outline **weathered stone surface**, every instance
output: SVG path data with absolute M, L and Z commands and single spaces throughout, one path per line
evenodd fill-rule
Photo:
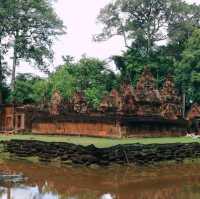
M 73 107 L 73 111 L 77 113 L 87 113 L 88 111 L 88 105 L 83 93 L 84 92 L 79 91 L 81 92 L 76 92 L 73 97 L 72 100 Z
M 187 119 L 190 120 L 192 120 L 196 118 L 200 118 L 200 105 L 196 103 L 194 104 L 193 104 L 189 111 L 187 115 Z
M 105 96 L 100 104 L 99 109 L 100 111 L 104 113 L 107 112 L 116 112 L 120 110 L 121 110 L 122 102 L 121 96 L 120 95 L 118 91 L 114 89 L 110 92 L 110 94 L 106 96 Z
M 133 87 L 129 84 L 125 83 L 121 88 L 122 98 L 122 107 L 120 111 L 124 114 L 132 114 L 132 115 L 136 114 L 137 108 L 137 106 L 135 98 L 134 91 Z
M 145 68 L 145 69 L 140 78 L 136 86 L 135 93 L 135 97 L 138 104 L 138 108 L 137 115 L 143 116 L 147 115 L 151 115 L 160 114 L 160 110 L 161 98 L 159 91 L 156 88 L 155 80 L 153 76 L 148 68 Z
M 175 88 L 175 85 L 171 76 L 168 76 L 161 91 L 162 100 L 161 113 L 162 116 L 168 119 L 175 120 L 181 117 L 181 98 L 178 94 Z
M 59 92 L 57 91 L 55 91 L 52 96 L 51 100 L 50 109 L 49 111 L 51 115 L 58 115 L 60 114 L 60 110 L 62 101 L 62 98 Z
M 14 140 L 10 140 L 12 141 L 3 142 L 5 150 L 19 157 L 23 154 L 27 156 L 37 156 L 42 161 L 48 162 L 52 159 L 55 159 L 64 163 L 70 162 L 70 163 L 82 165 L 97 165 L 106 166 L 112 164 L 121 164 L 148 165 L 155 164 L 162 161 L 167 161 L 171 160 L 181 162 L 185 159 L 189 158 L 191 159 L 200 158 L 200 144 L 198 143 L 183 144 L 179 143 L 171 144 L 148 144 L 150 145 L 135 144 L 119 145 L 108 148 L 97 148 L 93 145 L 87 146 L 86 147 L 67 143 L 51 143 L 38 141 Z

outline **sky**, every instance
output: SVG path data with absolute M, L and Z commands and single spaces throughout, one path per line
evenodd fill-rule
M 55 59 L 52 68 L 59 65 L 63 63 L 62 60 L 62 56 L 69 55 L 74 57 L 78 60 L 84 53 L 90 57 L 96 57 L 102 59 L 108 59 L 111 55 L 120 55 L 124 47 L 124 43 L 122 38 L 118 36 L 111 39 L 105 42 L 96 42 L 92 41 L 92 36 L 97 33 L 101 32 L 101 25 L 96 23 L 96 18 L 102 8 L 112 0 L 58 0 L 54 5 L 57 15 L 63 20 L 64 24 L 67 28 L 67 34 L 60 37 L 56 40 L 53 48 L 55 53 Z M 17 72 L 35 73 L 39 75 L 44 75 L 24 62 L 18 69 Z M 185 0 L 189 3 L 200 3 L 200 0 Z

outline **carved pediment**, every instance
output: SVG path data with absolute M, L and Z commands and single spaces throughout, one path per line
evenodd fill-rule
M 122 102 L 122 106 L 121 111 L 124 113 L 130 114 L 134 114 L 135 113 L 137 108 L 134 92 L 134 90 L 131 84 L 124 84 L 121 88 Z
M 54 91 L 51 98 L 50 107 L 49 111 L 51 115 L 59 115 L 60 113 L 60 109 L 62 101 L 62 97 L 59 92 L 60 91 Z
M 74 112 L 81 113 L 87 113 L 88 111 L 88 105 L 85 97 L 83 93 L 84 92 L 78 91 L 80 92 L 76 92 L 73 97 L 72 100 L 73 108 Z
M 181 118 L 181 98 L 182 97 L 178 96 L 177 91 L 174 84 L 173 79 L 169 74 L 165 81 L 163 87 L 161 91 L 162 104 L 161 109 L 161 115 L 166 118 L 171 119 L 178 119 L 180 116 Z
M 99 109 L 102 112 L 115 112 L 121 109 L 121 103 L 122 103 L 120 94 L 119 93 L 117 90 L 113 89 L 110 93 L 109 95 L 105 96 L 100 104 Z
M 187 119 L 189 120 L 193 120 L 195 118 L 200 118 L 200 105 L 196 103 L 194 104 L 193 104 L 187 115 Z
M 140 103 L 140 102 L 145 104 L 146 103 L 150 103 L 154 104 L 156 103 L 160 103 L 161 99 L 159 91 L 156 88 L 155 80 L 152 74 L 148 68 L 145 68 L 144 71 L 141 76 L 136 86 L 135 93 L 136 101 Z
M 161 91 L 162 102 L 169 103 L 180 104 L 181 102 L 181 97 L 179 96 L 174 84 L 173 79 L 171 76 L 168 76 L 165 81 L 163 87 Z

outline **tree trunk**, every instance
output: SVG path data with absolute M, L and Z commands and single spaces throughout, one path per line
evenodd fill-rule
M 151 40 L 150 27 L 148 27 L 147 40 L 147 54 L 148 60 L 150 58 L 151 44 Z
M 11 90 L 13 94 L 15 90 L 15 78 L 16 74 L 17 60 L 16 44 L 16 39 L 15 40 L 14 47 L 13 51 L 14 49 L 13 56 L 13 62 L 12 71 L 11 86 Z
M 2 49 L 1 40 L 1 36 L 0 39 L 0 104 L 4 103 L 3 102 L 3 96 L 2 98 L 3 94 L 3 90 L 2 92 L 3 86 L 3 74 L 2 59 Z
M 182 102 L 182 117 L 185 118 L 185 114 L 186 100 L 186 94 L 184 89 L 183 88 Z
M 16 114 L 15 113 L 15 91 L 16 75 L 17 59 L 17 50 L 16 45 L 17 35 L 15 38 L 14 45 L 13 51 L 14 49 L 13 56 L 13 61 L 12 74 L 11 85 L 11 89 L 13 96 L 12 95 L 13 111 L 13 130 L 15 133 L 16 128 L 15 130 L 16 123 L 15 125 L 16 121 L 15 123 L 16 120 L 15 119 Z

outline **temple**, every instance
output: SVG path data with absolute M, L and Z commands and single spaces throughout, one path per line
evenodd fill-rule
M 160 113 L 161 97 L 159 91 L 156 89 L 155 80 L 148 68 L 145 68 L 145 69 L 138 82 L 136 86 L 135 92 L 136 100 L 138 104 L 138 108 L 137 115 L 142 116 L 146 116 L 151 115 L 151 116 L 155 115 L 159 115 Z
M 193 104 L 187 115 L 187 120 L 189 121 L 191 129 L 191 131 L 200 133 L 200 104 L 199 106 L 196 102 L 195 104 Z
M 166 118 L 175 120 L 181 117 L 181 99 L 176 90 L 171 76 L 169 75 L 166 79 L 166 80 L 162 89 L 161 92 L 162 103 L 161 108 L 161 115 Z
M 134 89 L 129 82 L 124 82 L 119 90 L 113 89 L 110 93 L 105 96 L 102 96 L 102 100 L 98 108 L 94 111 L 88 104 L 83 92 L 76 92 L 70 100 L 66 101 L 62 98 L 61 94 L 57 91 L 54 92 L 47 108 L 43 108 L 29 105 L 23 106 L 19 106 L 7 105 L 1 106 L 0 113 L 1 120 L 0 127 L 1 132 L 32 132 L 33 134 L 70 135 L 88 136 L 109 137 L 114 137 L 118 138 L 127 137 L 149 137 L 172 136 L 180 136 L 186 134 L 190 126 L 195 124 L 195 128 L 199 131 L 199 123 L 197 122 L 200 117 L 200 110 L 198 105 L 193 105 L 186 118 L 182 118 L 181 108 L 182 104 L 181 98 L 175 88 L 172 77 L 168 75 L 161 90 L 158 90 L 153 76 L 148 68 L 145 68 Z

